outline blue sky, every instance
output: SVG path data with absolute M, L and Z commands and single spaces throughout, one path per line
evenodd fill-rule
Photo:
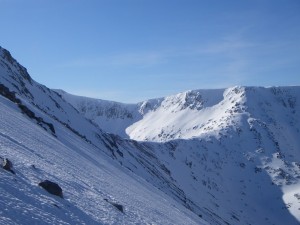
M 27 68 L 33 79 L 51 88 L 60 88 L 74 94 L 124 102 L 135 102 L 151 98 L 164 96 L 192 89 L 222 88 L 236 85 L 261 86 L 300 85 L 300 0 L 294 0 L 157 0 L 13 0 L 0 0 L 0 45 L 9 50 L 16 59 Z

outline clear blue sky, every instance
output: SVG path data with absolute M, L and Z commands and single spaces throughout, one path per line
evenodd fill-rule
M 164 96 L 191 89 L 221 88 L 236 85 L 261 86 L 300 85 L 300 0 L 124 0 L 0 0 L 0 45 L 9 50 L 18 61 L 25 66 L 35 80 L 51 88 L 59 88 L 75 94 L 125 102 L 135 102 L 151 98 Z

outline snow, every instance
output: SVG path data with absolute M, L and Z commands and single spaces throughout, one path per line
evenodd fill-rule
M 54 224 L 185 224 L 193 224 L 204 223 L 190 212 L 168 197 L 135 175 L 123 169 L 96 149 L 86 143 L 63 127 L 56 126 L 59 137 L 64 137 L 59 140 L 54 137 L 27 119 L 20 112 L 16 112 L 15 106 L 10 102 L 0 97 L 0 113 L 1 117 L 0 140 L 1 157 L 8 157 L 13 163 L 16 176 L 5 170 L 0 169 L 1 176 L 0 185 L 0 220 L 2 224 L 31 224 L 35 223 Z M 64 199 L 49 194 L 36 184 L 45 178 L 58 183 L 63 189 Z M 105 198 L 118 202 L 125 206 L 125 214 L 121 213 L 103 199 Z
M 207 224 L 203 220 L 170 197 L 152 185 L 120 165 L 117 161 L 111 158 L 115 153 L 110 145 L 112 137 L 103 133 L 101 129 L 80 115 L 71 105 L 66 102 L 56 93 L 32 80 L 26 73 L 26 69 L 20 65 L 0 48 L 0 84 L 8 88 L 10 92 L 15 92 L 20 103 L 16 104 L 0 96 L 0 157 L 11 159 L 16 175 L 0 168 L 1 177 L 0 184 L 0 224 L 7 224 Z M 39 182 L 46 179 L 57 183 L 62 187 L 64 199 L 51 195 L 38 186 Z M 124 205 L 125 211 L 124 215 L 104 199 Z M 20 105 L 26 106 L 33 116 L 38 119 L 30 118 L 22 112 Z M 45 128 L 39 120 L 52 124 L 55 129 L 55 133 Z M 4 88 L 1 95 L 5 95 Z
M 299 214 L 300 208 L 300 184 L 298 183 L 299 184 L 284 187 L 283 190 L 283 200 L 285 203 L 287 208 L 292 215 L 299 221 L 300 221 L 300 212 Z
M 186 198 L 192 201 L 195 205 L 191 207 L 211 223 L 234 223 L 238 221 L 253 224 L 280 224 L 289 222 L 289 224 L 299 224 L 299 202 L 295 202 L 294 192 L 289 195 L 286 188 L 292 186 L 298 187 L 300 175 L 299 136 L 299 116 L 300 87 L 272 87 L 268 88 L 254 87 L 236 87 L 220 90 L 198 90 L 185 92 L 172 96 L 151 101 L 156 103 L 154 108 L 150 103 L 144 113 L 129 122 L 126 132 L 130 138 L 140 141 L 146 141 L 161 164 L 165 165 L 170 172 L 172 182 L 186 194 Z M 146 178 L 170 195 L 170 190 L 141 171 L 142 167 L 133 168 L 129 162 L 122 162 L 141 176 Z M 139 107 L 147 105 L 147 101 L 136 104 L 134 116 L 140 111 Z M 223 219 L 216 220 L 210 216 L 212 211 Z M 119 120 L 110 121 L 112 127 L 118 126 Z M 76 96 L 69 96 L 75 102 L 79 101 Z M 209 211 L 197 208 L 198 205 L 209 209 Z M 286 196 L 291 196 L 293 200 L 286 200 Z M 89 109 L 94 111 L 95 106 Z M 97 123 L 101 128 L 103 124 Z
M 141 117 L 137 111 L 138 107 L 133 104 L 125 104 L 109 101 L 94 99 L 86 97 L 72 95 L 61 90 L 54 90 L 58 93 L 63 96 L 64 99 L 72 105 L 87 118 L 93 121 L 93 122 L 101 127 L 101 129 L 109 133 L 113 133 L 125 138 L 130 137 L 126 134 L 125 130 L 128 126 Z
M 204 220 L 211 224 L 299 224 L 300 142 L 299 138 L 300 116 L 300 87 L 234 87 L 225 89 L 188 91 L 163 98 L 149 100 L 135 104 L 126 104 L 71 95 L 60 90 L 53 91 L 31 79 L 24 68 L 6 53 L 0 50 L 0 84 L 17 94 L 15 104 L 0 96 L 0 157 L 7 157 L 13 162 L 16 175 L 1 169 L 0 197 L 0 216 L 6 224 L 33 223 L 42 220 L 46 223 L 75 224 L 205 224 Z M 36 184 L 45 179 L 53 180 L 63 187 L 65 199 L 61 199 L 50 195 Z M 125 206 L 125 215 L 120 212 L 105 200 L 105 198 Z M 0 85 L 2 95 L 7 95 L 7 90 Z M 54 127 L 55 133 L 48 128 L 50 123 Z M 29 114 L 24 113 L 24 105 L 29 110 Z

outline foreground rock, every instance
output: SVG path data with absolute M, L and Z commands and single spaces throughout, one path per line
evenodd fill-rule
M 124 213 L 124 207 L 121 205 L 108 200 L 109 199 L 104 199 L 104 200 L 112 205 L 121 212 Z
M 11 172 L 11 173 L 15 174 L 16 173 L 12 170 L 13 166 L 12 163 L 9 159 L 5 158 L 3 158 L 5 159 L 1 158 L 0 157 L 1 161 L 2 168 L 6 170 Z
M 63 195 L 61 187 L 57 184 L 48 180 L 47 180 L 40 182 L 38 185 L 42 187 L 48 192 L 51 194 L 58 196 L 62 198 L 63 198 Z

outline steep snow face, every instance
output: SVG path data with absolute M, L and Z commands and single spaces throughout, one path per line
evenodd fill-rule
M 167 97 L 161 102 L 160 106 L 144 115 L 143 119 L 136 122 L 125 130 L 132 139 L 143 141 L 150 141 L 163 142 L 176 139 L 188 139 L 202 136 L 203 134 L 207 135 L 218 134 L 221 129 L 233 123 L 234 118 L 230 119 L 230 112 L 226 109 L 230 109 L 236 103 L 228 99 L 232 96 L 230 95 L 223 96 L 224 90 L 200 90 L 196 91 L 190 91 L 178 94 L 178 95 Z M 235 96 L 237 101 L 243 101 L 244 98 Z
M 188 210 L 173 196 L 167 196 L 152 185 L 120 165 L 125 154 L 129 155 L 128 161 L 135 159 L 144 162 L 140 156 L 133 157 L 133 153 L 138 151 L 139 144 L 121 140 L 104 133 L 94 124 L 82 117 L 75 108 L 65 101 L 56 93 L 32 80 L 24 68 L 15 61 L 6 50 L 0 48 L 0 157 L 10 159 L 14 166 L 15 175 L 1 168 L 0 193 L 0 222 L 4 224 L 142 224 L 207 224 L 195 214 Z M 58 183 L 62 187 L 64 199 L 51 195 L 36 184 L 45 179 Z M 108 202 L 115 202 L 123 205 L 125 211 L 124 215 Z M 145 169 L 140 169 L 146 176 L 150 177 L 150 173 Z M 139 163 L 135 162 L 137 169 Z
M 163 193 L 130 172 L 123 169 L 96 148 L 86 142 L 62 125 L 55 124 L 56 133 L 61 139 L 56 138 L 30 120 L 17 109 L 16 105 L 0 96 L 0 156 L 12 160 L 14 174 L 0 168 L 0 224 L 7 224 L 171 224 L 206 224 L 205 222 Z M 64 198 L 57 197 L 48 193 L 37 184 L 46 179 L 56 182 L 62 187 Z M 125 213 L 122 213 L 104 199 L 123 205 Z
M 102 131 L 85 118 L 80 115 L 75 108 L 68 103 L 55 92 L 31 79 L 25 68 L 22 66 L 14 59 L 12 57 L 8 51 L 0 47 L 0 86 L 1 94 L 7 97 L 13 92 L 16 94 L 16 97 L 11 96 L 11 100 L 16 102 L 22 110 L 25 113 L 39 124 L 44 126 L 44 128 L 49 130 L 48 126 L 50 126 L 47 116 L 57 121 L 75 132 L 83 138 L 89 137 L 89 142 L 99 142 L 97 136 L 102 133 Z M 52 130 L 53 136 L 56 132 Z

